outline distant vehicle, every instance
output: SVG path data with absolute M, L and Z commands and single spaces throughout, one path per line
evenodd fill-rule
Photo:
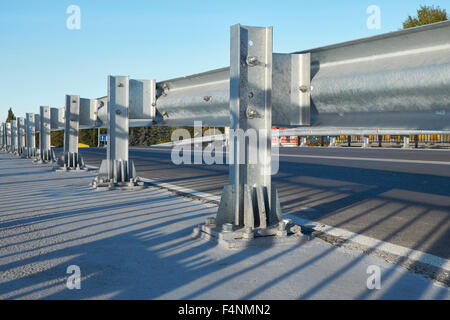
M 78 148 L 90 148 L 90 146 L 85 144 L 79 143 L 78 146 Z
M 278 138 L 273 136 L 272 139 L 272 144 L 275 146 L 281 146 L 279 145 L 286 147 L 294 147 L 298 146 L 298 136 L 280 136 L 278 142 Z M 273 127 L 272 130 L 274 131 L 279 130 L 283 130 L 286 128 L 279 128 Z

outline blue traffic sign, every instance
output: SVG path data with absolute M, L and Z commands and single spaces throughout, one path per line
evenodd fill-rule
M 100 135 L 100 141 L 103 142 L 107 142 L 107 136 L 105 133 L 104 135 Z

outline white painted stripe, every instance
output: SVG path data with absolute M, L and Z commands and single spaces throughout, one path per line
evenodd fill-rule
M 350 157 L 330 156 L 326 156 L 304 155 L 298 155 L 286 154 L 282 154 L 281 157 L 290 157 L 303 158 L 326 159 L 342 160 L 361 161 L 368 161 L 385 162 L 408 163 L 423 164 L 446 165 L 450 165 L 450 162 L 440 161 L 417 160 L 397 159 L 370 158 L 362 157 Z
M 441 161 L 419 160 L 397 159 L 376 158 L 358 157 L 329 156 L 315 155 L 304 155 L 284 154 L 280 154 L 280 157 L 310 158 L 315 159 L 326 159 L 339 160 L 362 161 L 388 162 L 403 163 L 425 164 L 440 165 L 450 165 L 450 161 Z M 153 149 L 161 151 L 171 152 L 171 150 L 167 150 L 155 148 Z M 192 150 L 191 153 L 201 153 L 201 151 Z M 225 154 L 222 152 L 218 151 L 217 154 Z
M 411 260 L 421 262 L 450 272 L 450 261 L 446 259 L 430 254 L 404 247 L 355 233 L 342 229 L 322 224 L 322 223 L 304 219 L 294 215 L 287 214 L 282 217 L 290 219 L 295 223 L 301 225 L 314 225 L 313 229 L 342 239 L 350 241 L 369 248 L 374 249 L 398 256 L 407 258 Z

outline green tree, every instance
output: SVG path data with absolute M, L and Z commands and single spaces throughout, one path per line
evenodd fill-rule
M 441 9 L 438 5 L 437 7 L 431 6 L 422 6 L 417 12 L 417 16 L 415 17 L 409 16 L 403 23 L 403 28 L 405 29 L 434 23 L 448 20 L 447 13 L 445 9 Z
M 79 143 L 85 144 L 90 146 L 91 147 L 97 147 L 98 141 L 98 129 L 84 129 L 79 131 Z
M 8 116 L 6 122 L 9 123 L 10 123 L 11 120 L 16 120 L 16 118 L 12 110 L 12 109 L 11 107 L 8 111 Z
M 60 148 L 64 146 L 64 130 L 61 130 L 57 131 L 52 131 L 51 134 L 51 145 L 55 147 Z

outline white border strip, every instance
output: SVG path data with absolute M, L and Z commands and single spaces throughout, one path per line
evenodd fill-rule
M 450 261 L 446 259 L 430 254 L 404 247 L 355 233 L 342 229 L 322 224 L 322 223 L 309 220 L 291 214 L 287 214 L 283 216 L 290 219 L 295 223 L 301 225 L 312 225 L 314 230 L 345 240 L 347 240 L 374 250 L 382 251 L 387 253 L 406 258 L 436 267 L 450 272 Z

